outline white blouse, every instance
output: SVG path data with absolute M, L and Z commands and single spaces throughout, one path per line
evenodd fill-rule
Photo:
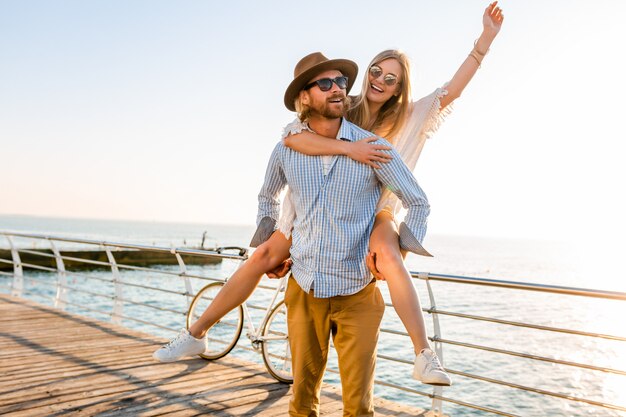
M 438 129 L 445 118 L 452 110 L 450 105 L 440 111 L 440 98 L 448 94 L 445 86 L 437 89 L 432 93 L 417 101 L 411 103 L 406 123 L 397 136 L 389 141 L 396 149 L 404 162 L 410 170 L 414 169 L 426 139 L 430 138 Z M 281 213 L 277 228 L 289 239 L 296 213 L 291 197 L 290 190 L 287 190 L 281 209 Z M 399 199 L 389 190 L 385 188 L 376 207 L 376 214 L 383 210 L 389 212 L 393 215 L 396 222 L 400 221 L 402 205 Z M 310 130 L 307 125 L 297 119 L 284 128 L 282 137 L 283 139 L 290 135 L 300 133 L 304 130 Z

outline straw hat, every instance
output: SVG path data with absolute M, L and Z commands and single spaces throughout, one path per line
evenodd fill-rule
M 301 59 L 297 64 L 294 70 L 294 79 L 287 88 L 284 98 L 284 104 L 290 111 L 295 111 L 295 100 L 299 93 L 309 82 L 313 78 L 318 74 L 330 70 L 338 70 L 344 75 L 348 77 L 348 81 L 346 95 L 350 90 L 355 81 L 358 71 L 358 65 L 352 61 L 344 59 L 336 59 L 330 60 L 319 52 L 314 52 Z

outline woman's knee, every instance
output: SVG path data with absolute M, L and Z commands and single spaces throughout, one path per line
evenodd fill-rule
M 278 259 L 280 255 L 275 247 L 271 245 L 269 241 L 267 241 L 257 247 L 248 260 L 248 262 L 251 262 L 262 267 L 266 267 L 267 269 L 272 268 L 278 265 L 278 264 L 285 259 Z
M 257 247 L 254 251 L 250 257 L 248 261 L 255 264 L 262 264 L 267 262 L 271 255 L 271 246 L 266 242 Z
M 403 265 L 403 259 L 399 247 L 396 245 L 380 245 L 375 252 L 376 254 L 376 260 L 377 268 L 380 270 L 394 266 Z

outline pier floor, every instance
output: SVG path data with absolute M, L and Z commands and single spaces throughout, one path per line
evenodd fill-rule
M 15 416 L 101 415 L 106 416 L 188 416 L 199 415 L 222 416 L 286 416 L 291 393 L 290 386 L 276 382 L 261 366 L 229 356 L 214 362 L 193 358 L 175 363 L 163 364 L 154 361 L 150 354 L 165 340 L 120 326 L 72 314 L 27 300 L 0 294 L 0 415 Z M 382 399 L 376 399 L 376 416 L 429 416 L 424 410 L 404 406 Z M 342 416 L 341 392 L 339 388 L 325 384 L 322 394 L 322 416 Z

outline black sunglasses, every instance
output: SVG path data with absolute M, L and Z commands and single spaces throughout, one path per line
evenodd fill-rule
M 304 90 L 308 90 L 316 85 L 320 88 L 320 90 L 324 92 L 329 91 L 332 87 L 333 82 L 341 89 L 347 89 L 348 77 L 344 76 L 340 76 L 333 79 L 329 78 L 323 78 L 312 82 L 308 84 L 304 87 Z
M 395 85 L 398 81 L 398 77 L 394 74 L 388 73 L 383 77 L 383 81 L 386 85 L 391 86 Z M 383 73 L 383 70 L 377 65 L 372 65 L 369 69 L 369 71 L 370 75 L 376 79 L 380 77 Z

